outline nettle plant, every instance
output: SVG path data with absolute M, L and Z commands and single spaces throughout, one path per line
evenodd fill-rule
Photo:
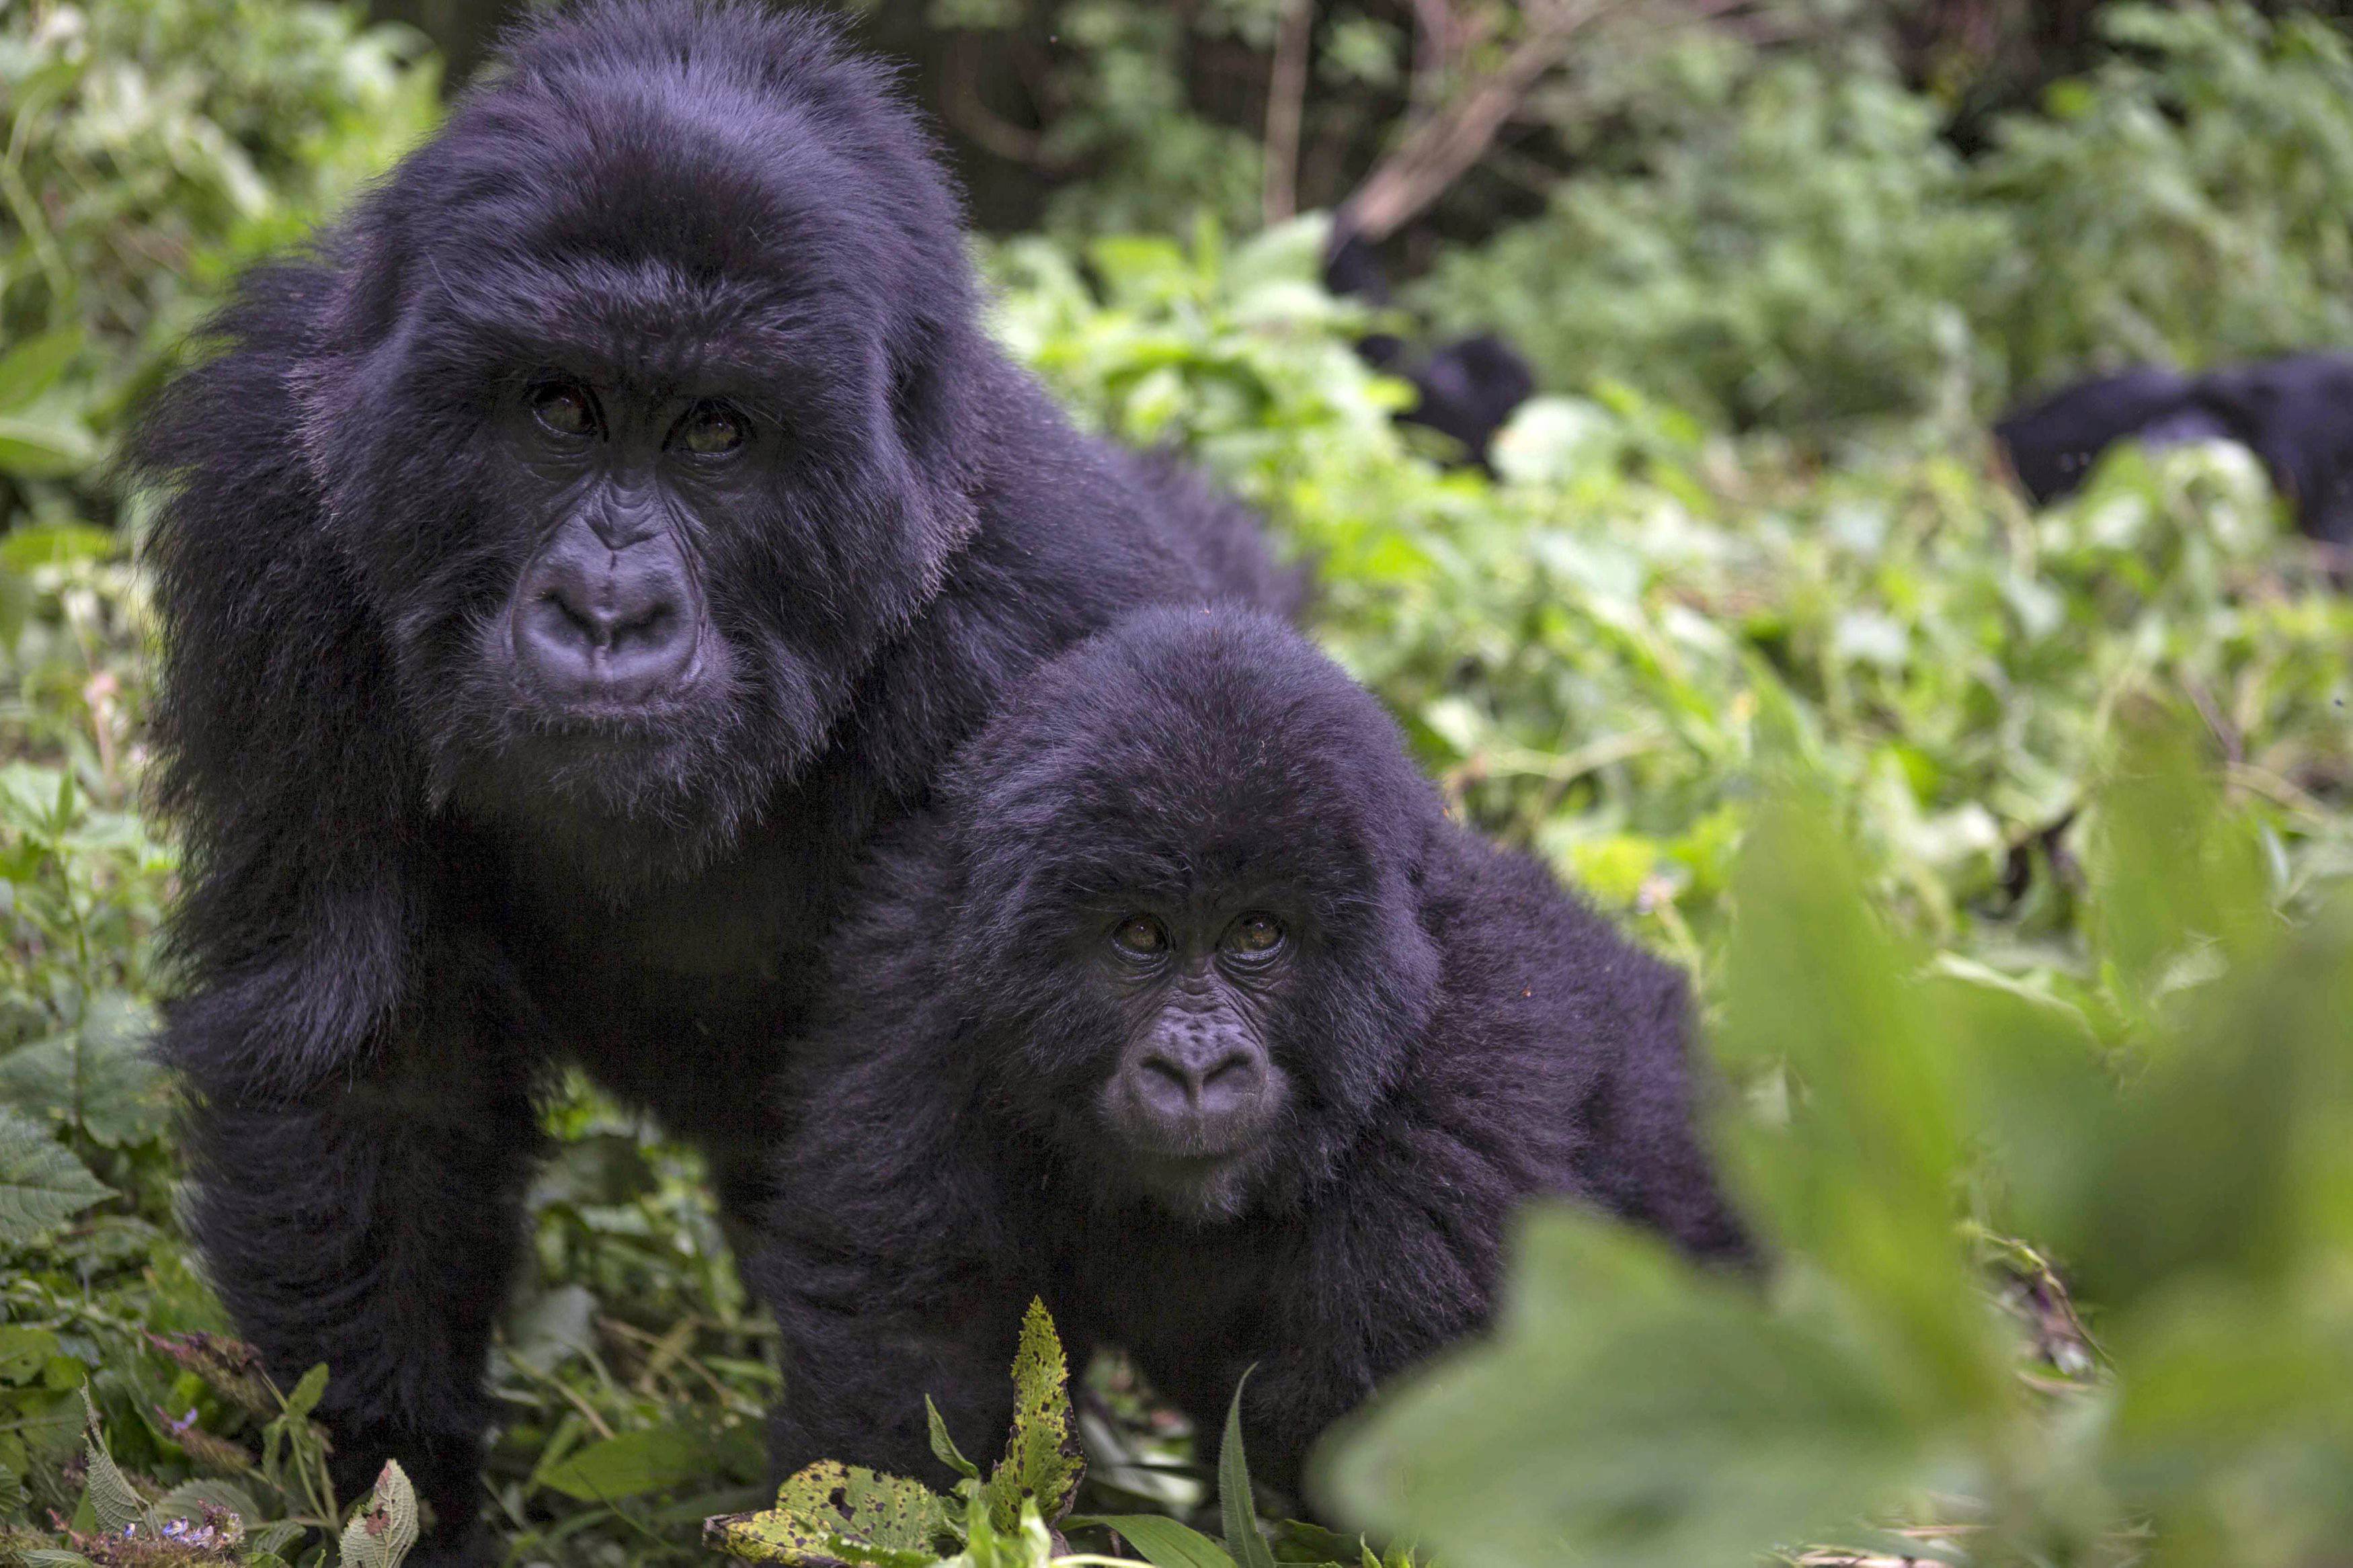
M 1086 1468 L 1069 1393 L 1065 1354 L 1043 1303 L 1033 1301 L 1025 1319 L 1012 1370 L 1018 1397 L 1003 1458 L 987 1476 L 958 1449 L 936 1407 L 926 1402 L 934 1455 L 963 1478 L 948 1498 L 914 1480 L 826 1460 L 809 1466 L 786 1480 L 771 1510 L 711 1517 L 705 1523 L 705 1543 L 733 1557 L 797 1568 L 1273 1568 L 1277 1562 L 1345 1568 L 1411 1568 L 1409 1551 L 1384 1558 L 1365 1543 L 1294 1521 L 1263 1532 L 1257 1519 L 1240 1420 L 1247 1374 L 1228 1414 L 1217 1470 L 1224 1544 L 1171 1517 L 1158 1514 L 1073 1515 Z M 1123 1539 L 1142 1559 L 1071 1550 L 1066 1533 Z

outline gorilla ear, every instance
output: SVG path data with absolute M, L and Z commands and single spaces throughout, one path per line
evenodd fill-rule
M 892 376 L 892 410 L 908 469 L 904 485 L 913 498 L 910 520 L 919 531 L 926 596 L 936 590 L 948 561 L 957 554 L 980 524 L 976 497 L 981 482 L 979 453 L 986 448 L 982 402 L 998 390 L 993 384 L 1004 372 L 978 341 L 977 331 L 966 322 L 929 320 L 919 325 L 912 349 L 900 354 Z

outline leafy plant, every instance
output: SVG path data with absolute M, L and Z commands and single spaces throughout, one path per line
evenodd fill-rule
M 1742 852 L 1717 1046 L 1732 1068 L 1778 1079 L 1780 1117 L 1727 1121 L 1723 1135 L 1775 1258 L 1770 1284 L 1700 1275 L 1651 1241 L 1577 1214 L 1546 1213 L 1527 1226 L 1510 1306 L 1496 1341 L 1430 1371 L 1328 1457 L 1332 1494 L 1377 1529 L 1415 1529 L 1460 1563 L 1719 1562 L 1866 1529 L 1861 1550 L 1895 1552 L 1885 1532 L 1960 1539 L 1974 1563 L 2128 1562 L 2152 1531 L 2168 1562 L 2316 1562 L 2353 1520 L 2348 1305 L 2337 1288 L 2353 1202 L 2344 1021 L 2353 999 L 2353 900 L 2301 927 L 2280 920 L 2255 820 L 2223 801 L 2178 726 L 2128 726 L 2099 802 L 2089 897 L 2104 989 L 2130 1025 L 2112 1045 L 2078 1004 L 1932 966 L 1875 911 L 1815 788 L 1788 789 L 1757 820 Z M 1982 1237 L 2041 1237 L 2095 1311 L 2096 1358 L 2042 1366 L 2033 1325 L 1979 1284 Z
M 277 0 L 109 0 L 93 5 L 30 0 L 0 12 L 0 93 L 9 132 L 0 157 L 0 521 L 65 521 L 107 500 L 87 479 L 133 399 L 239 265 L 292 239 L 438 119 L 437 79 L 417 36 L 398 28 L 365 26 L 357 6 Z
M 796 1568 L 1078 1568 L 1088 1563 L 1115 1568 L 1133 1560 L 1060 1550 L 1058 1528 L 1109 1530 L 1126 1539 L 1152 1568 L 1275 1568 L 1275 1552 L 1257 1521 L 1240 1420 L 1243 1388 L 1238 1387 L 1226 1424 L 1218 1472 L 1224 1545 L 1166 1515 L 1070 1516 L 1084 1472 L 1062 1347 L 1042 1302 L 1033 1300 L 1025 1316 L 1013 1366 L 1016 1400 L 1004 1457 L 986 1479 L 955 1445 L 936 1407 L 926 1402 L 934 1455 L 961 1477 L 951 1500 L 918 1482 L 828 1460 L 812 1464 L 785 1481 L 773 1510 L 707 1520 L 705 1542 L 732 1557 Z M 1344 1558 L 1314 1554 L 1312 1549 L 1349 1542 L 1328 1532 L 1293 1523 L 1284 1528 L 1287 1545 L 1309 1544 L 1310 1554 L 1287 1552 L 1282 1561 L 1343 1568 Z M 1382 1568 L 1382 1559 L 1356 1542 L 1345 1568 Z M 1394 1559 L 1398 1568 L 1410 1568 L 1409 1553 Z

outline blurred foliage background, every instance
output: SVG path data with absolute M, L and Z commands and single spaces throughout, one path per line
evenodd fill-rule
M 1002 335 L 1093 428 L 1180 447 L 1266 511 L 1282 545 L 1319 563 L 1324 641 L 1388 702 L 1470 821 L 1539 853 L 1697 978 L 1725 1083 L 1722 1141 L 1778 1257 L 1761 1290 L 1694 1279 L 1643 1244 L 1563 1214 L 1533 1218 L 1507 1322 L 1332 1445 L 1317 1500 L 1453 1564 L 1842 1563 L 2319 1564 L 2341 1561 L 2353 1515 L 2353 620 L 2339 561 L 2294 534 L 2259 466 L 2229 446 L 2116 452 L 2070 503 L 2034 512 L 2002 480 L 1981 426 L 2010 397 L 2089 369 L 2353 344 L 2353 41 L 2341 7 L 1957 0 L 878 0 L 861 25 L 909 73 L 971 186 Z M 241 1382 L 222 1320 L 174 1225 L 169 1089 L 144 1059 L 173 847 L 138 816 L 148 617 L 134 557 L 140 518 L 106 473 L 126 413 L 238 266 L 301 235 L 429 128 L 501 15 L 496 5 L 386 0 L 379 14 L 300 0 L 8 0 L 0 11 L 0 1563 L 262 1561 L 262 1535 L 135 1560 L 105 1535 L 86 1480 L 84 1390 L 134 1489 L 300 1527 L 267 1537 L 273 1561 L 337 1555 L 301 1411 Z M 533 1193 L 536 1245 L 491 1373 L 504 1413 L 483 1504 L 514 1564 L 693 1561 L 701 1517 L 760 1500 L 757 1415 L 776 1379 L 690 1160 L 624 1111 L 571 1085 L 548 1108 L 562 1150 Z M 1353 351 L 1373 328 L 1502 331 L 1535 360 L 1541 385 L 1479 472 L 1390 418 L 1409 395 Z M 1082 1403 L 1099 1512 L 1200 1507 L 1187 1437 L 1112 1363 Z M 1319 285 L 1331 211 L 1377 239 L 1404 308 L 1381 317 Z

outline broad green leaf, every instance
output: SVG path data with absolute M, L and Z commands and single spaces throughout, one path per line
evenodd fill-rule
M 95 462 L 99 455 L 98 444 L 79 423 L 62 414 L 48 417 L 13 414 L 0 416 L 0 473 L 32 479 L 57 478 L 79 473 Z
M 214 1477 L 202 1477 L 181 1483 L 158 1498 L 153 1506 L 154 1513 L 164 1521 L 199 1518 L 203 1510 L 208 1507 L 236 1516 L 242 1527 L 251 1527 L 260 1521 L 260 1510 L 249 1493 L 236 1482 Z
M 125 547 L 122 539 L 113 532 L 84 523 L 60 522 L 17 528 L 0 540 L 0 565 L 22 573 L 38 566 L 62 564 L 82 561 L 103 561 L 120 554 Z
M 2014 1396 L 2009 1369 L 1955 1235 L 1956 1194 L 1968 1152 L 1950 1037 L 1928 1008 L 1914 954 L 1890 934 L 1867 900 L 1852 852 L 1835 831 L 1826 790 L 1800 780 L 1757 813 L 1736 871 L 1736 920 L 1725 963 L 1722 1022 L 1715 1041 L 1727 1060 L 1746 1071 L 1786 1070 L 1797 1084 L 1787 1127 L 1732 1123 L 1740 1187 L 1770 1237 L 1834 1277 L 1881 1332 L 1905 1345 L 1925 1417 L 2005 1408 Z
M 705 1521 L 704 1542 L 711 1549 L 748 1561 L 792 1565 L 796 1568 L 837 1568 L 848 1564 L 872 1564 L 881 1568 L 926 1568 L 939 1560 L 937 1546 L 951 1527 L 948 1503 L 917 1481 L 823 1460 L 796 1474 L 780 1487 L 775 1509 L 754 1513 L 717 1516 Z
M 707 1426 L 694 1424 L 673 1424 L 626 1432 L 582 1448 L 538 1476 L 541 1484 L 581 1501 L 607 1501 L 628 1498 L 707 1478 L 715 1466 L 712 1436 Z
M 1703 1276 L 1659 1242 L 1581 1212 L 1550 1209 L 1527 1225 L 1494 1342 L 1456 1352 L 1389 1390 L 1370 1415 L 1347 1424 L 1319 1447 L 1312 1487 L 1346 1519 L 1383 1538 L 1419 1540 L 1441 1563 L 1516 1564 L 1575 1563 L 1593 1568 L 1675 1568 L 1749 1562 L 1778 1542 L 1823 1539 L 1923 1479 L 1921 1435 L 1879 1366 L 1880 1348 L 1820 1307 L 1778 1313 L 1743 1281 Z
M 1173 1519 L 1160 1515 L 1120 1515 L 1091 1518 L 1084 1522 L 1107 1527 L 1119 1532 L 1154 1568 L 1239 1568 L 1233 1557 L 1218 1542 Z
M 1004 1456 L 984 1487 L 996 1527 L 1002 1532 L 1016 1529 L 1024 1500 L 1035 1500 L 1043 1517 L 1057 1521 L 1068 1512 L 1085 1469 L 1068 1393 L 1068 1373 L 1062 1348 L 1042 1300 L 1033 1300 L 1026 1313 L 1012 1370 L 1016 1394 L 1013 1420 Z
M 0 356 L 0 413 L 12 413 L 35 400 L 52 386 L 86 342 L 86 332 L 79 323 L 72 323 L 33 337 Z
M 342 1568 L 398 1568 L 417 1542 L 419 1525 L 417 1505 L 413 1487 L 396 1461 L 387 1460 L 379 1475 L 368 1505 L 353 1515 L 342 1534 L 340 1548 Z
M 106 1147 L 119 1148 L 157 1138 L 169 1124 L 171 1079 L 146 1049 L 154 1022 L 151 1007 L 120 993 L 105 993 L 91 998 L 79 1025 L 68 1032 L 27 1044 L 0 1058 L 0 1102 L 33 1116 L 53 1115 Z
M 2220 958 L 2242 952 L 2273 931 L 2260 840 L 2248 816 L 2221 810 L 2218 782 L 2193 740 L 2186 719 L 2136 708 L 2126 712 L 2107 786 L 2099 795 L 2091 854 L 2093 926 L 2102 957 L 2114 971 L 2120 1001 L 2135 1012 L 2147 1009 L 2178 984 L 2174 971 L 2211 943 Z
M 43 1127 L 13 1111 L 0 1107 L 0 1246 L 21 1245 L 45 1234 L 77 1213 L 114 1194 Z
M 1254 1496 L 1244 1446 L 1240 1410 L 1250 1371 L 1245 1370 L 1236 1387 L 1224 1427 L 1218 1467 L 1220 1513 L 1228 1548 L 1241 1568 L 1274 1568 L 1271 1551 L 1257 1525 Z
M 87 1469 L 86 1500 L 100 1531 L 118 1536 L 134 1528 L 154 1536 L 162 1521 L 125 1478 L 109 1451 L 95 1405 L 86 1384 L 80 1392 L 86 1417 L 84 1452 Z

